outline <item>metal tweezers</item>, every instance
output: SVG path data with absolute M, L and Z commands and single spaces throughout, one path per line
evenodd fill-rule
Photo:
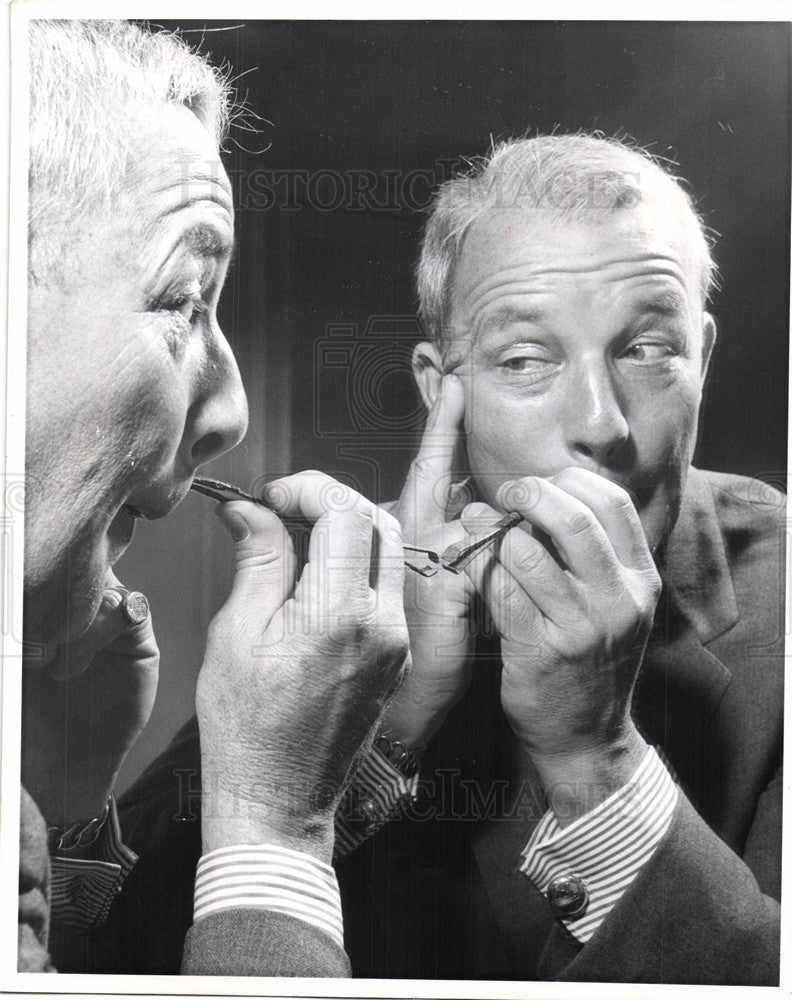
M 460 574 L 478 553 L 493 544 L 509 530 L 523 520 L 522 515 L 515 512 L 506 515 L 494 524 L 491 529 L 466 545 L 459 543 L 448 546 L 441 555 L 431 549 L 403 544 L 404 564 L 421 576 L 432 577 L 441 569 L 447 570 L 455 574 Z M 191 486 L 193 491 L 222 503 L 238 500 L 245 500 L 272 510 L 272 506 L 265 500 L 246 492 L 235 486 L 219 480 L 203 478 L 195 478 Z

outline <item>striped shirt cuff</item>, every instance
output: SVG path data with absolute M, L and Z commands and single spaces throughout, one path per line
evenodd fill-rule
M 523 852 L 524 861 L 519 869 L 546 895 L 553 879 L 572 875 L 582 882 L 588 893 L 588 906 L 578 915 L 559 918 L 581 943 L 587 943 L 652 855 L 670 826 L 679 791 L 654 748 L 649 747 L 633 778 L 593 810 L 561 830 L 552 811 L 545 814 Z
M 284 847 L 266 845 L 240 845 L 213 850 L 199 859 L 195 883 L 194 922 L 218 911 L 245 907 L 265 909 L 286 914 L 311 924 L 327 934 L 343 949 L 343 924 L 338 883 L 333 869 L 310 855 Z
M 82 930 L 101 923 L 106 917 L 113 900 L 121 890 L 124 880 L 137 860 L 137 855 L 122 842 L 118 815 L 114 799 L 111 795 L 108 816 L 95 842 L 87 847 L 59 853 L 51 858 L 51 912 L 53 921 Z
M 349 785 L 336 815 L 335 826 L 335 858 L 343 857 L 372 835 L 416 797 L 418 785 L 418 775 L 408 778 L 395 768 L 379 751 L 372 747 L 371 751 L 362 761 Z

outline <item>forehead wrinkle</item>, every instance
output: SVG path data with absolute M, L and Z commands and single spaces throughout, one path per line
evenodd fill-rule
M 513 324 L 533 324 L 539 322 L 545 314 L 544 310 L 538 307 L 522 306 L 505 306 L 496 310 L 483 321 L 479 328 L 479 333 L 483 335 L 489 333 L 492 329 Z
M 513 305 L 505 305 L 495 309 L 491 314 L 486 316 L 477 327 L 477 335 L 481 336 L 489 334 L 493 330 L 512 324 L 535 324 L 541 322 L 547 312 L 539 306 L 532 306 L 524 302 L 526 295 L 533 297 L 544 294 L 535 290 L 528 290 L 524 292 L 516 292 L 520 295 L 521 303 Z M 494 299 L 490 298 L 476 307 L 472 312 L 472 318 L 475 322 L 476 316 L 481 314 Z M 510 296 L 516 293 L 506 293 Z
M 176 186 L 180 187 L 184 185 L 197 183 L 204 184 L 217 185 L 228 198 L 228 205 L 230 209 L 232 196 L 230 182 L 220 161 L 199 160 L 200 163 L 215 162 L 217 166 L 217 170 L 191 170 L 190 165 L 196 162 L 193 151 L 183 150 L 174 157 L 174 164 L 181 167 L 178 178 L 173 178 L 161 187 L 155 189 L 154 193 L 160 194 Z
M 634 278 L 641 278 L 651 275 L 671 277 L 685 286 L 683 270 L 673 258 L 651 254 L 647 254 L 625 261 L 619 258 L 593 266 L 538 268 L 525 275 L 526 267 L 531 268 L 528 263 L 501 269 L 483 279 L 468 292 L 467 298 L 471 312 L 479 312 L 493 301 L 501 296 L 539 294 L 556 291 L 551 281 L 577 275 L 599 275 L 603 271 L 612 270 L 616 273 L 606 278 L 610 282 L 627 282 Z M 515 272 L 522 273 L 522 281 L 509 280 L 509 276 Z M 543 279 L 540 287 L 536 287 L 536 279 Z

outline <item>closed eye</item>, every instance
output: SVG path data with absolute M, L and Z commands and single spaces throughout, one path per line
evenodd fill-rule
M 199 296 L 192 295 L 184 297 L 180 300 L 170 303 L 165 307 L 168 311 L 177 312 L 190 324 L 199 316 L 205 314 L 208 308 L 208 304 Z

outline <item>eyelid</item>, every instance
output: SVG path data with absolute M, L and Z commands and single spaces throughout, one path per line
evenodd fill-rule
M 546 346 L 538 343 L 529 343 L 531 344 L 513 345 L 500 350 L 497 355 L 497 362 L 501 364 L 522 358 L 533 361 L 542 362 L 551 362 L 555 360 Z

